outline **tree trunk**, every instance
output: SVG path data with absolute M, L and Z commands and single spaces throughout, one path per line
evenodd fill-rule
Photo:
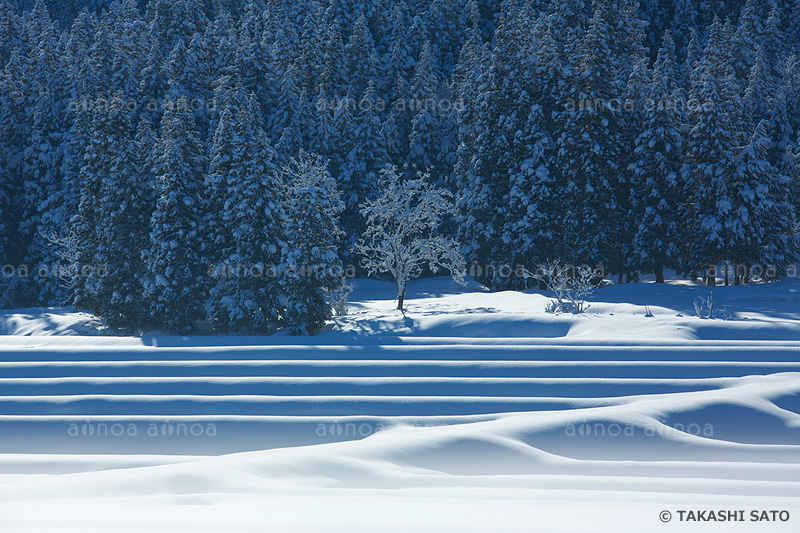
M 657 264 L 654 268 L 654 272 L 656 279 L 656 283 L 662 284 L 665 283 L 664 272 L 664 265 L 662 264 Z
M 404 286 L 399 290 L 398 297 L 398 304 L 397 309 L 402 311 L 403 309 L 404 302 L 406 289 L 405 290 L 405 286 Z
M 728 263 L 727 259 L 724 263 L 724 276 L 725 286 L 729 286 L 729 276 L 728 267 Z

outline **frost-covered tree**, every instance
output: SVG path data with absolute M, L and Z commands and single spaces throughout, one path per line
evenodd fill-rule
M 338 216 L 344 207 L 334 181 L 321 157 L 308 154 L 301 154 L 281 169 L 282 179 L 286 188 L 286 232 L 286 244 L 282 251 L 282 266 L 286 295 L 286 325 L 291 335 L 315 335 L 331 316 L 331 306 L 326 296 L 328 292 L 339 289 L 343 282 L 343 267 L 338 255 L 338 242 L 340 235 Z
M 402 311 L 408 282 L 420 275 L 425 267 L 436 273 L 441 268 L 448 270 L 456 282 L 464 284 L 465 262 L 456 242 L 451 238 L 438 234 L 444 217 L 455 213 L 450 192 L 431 186 L 429 176 L 418 172 L 413 179 L 403 179 L 396 167 L 387 167 L 382 172 L 382 196 L 366 201 L 361 211 L 367 221 L 367 228 L 355 249 L 363 258 L 363 263 L 369 274 L 388 273 L 396 281 L 398 309 Z

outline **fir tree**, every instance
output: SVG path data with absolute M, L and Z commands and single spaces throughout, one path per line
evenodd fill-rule
M 141 278 L 142 273 L 141 254 L 148 244 L 147 225 L 149 218 L 145 202 L 145 185 L 142 179 L 133 125 L 125 96 L 121 94 L 112 97 L 108 108 L 98 108 L 94 115 L 86 172 L 95 174 L 91 179 L 98 189 L 93 261 L 84 289 L 84 305 L 89 305 L 92 312 L 107 319 L 109 325 L 135 329 L 142 319 Z
M 619 227 L 616 221 L 619 211 L 619 204 L 616 194 L 623 171 L 619 165 L 622 140 L 619 110 L 612 105 L 613 100 L 621 96 L 619 82 L 607 73 L 616 71 L 608 40 L 612 39 L 603 9 L 597 8 L 594 13 L 590 26 L 582 43 L 579 73 L 574 80 L 574 87 L 570 92 L 569 108 L 558 115 L 558 164 L 563 182 L 563 238 L 560 256 L 576 264 L 588 263 L 608 265 L 617 261 L 622 252 L 615 247 Z
M 339 197 L 334 181 L 320 157 L 302 154 L 289 165 L 282 169 L 283 181 L 287 186 L 286 221 L 286 245 L 282 251 L 285 289 L 287 294 L 286 325 L 291 335 L 315 335 L 331 316 L 331 308 L 325 296 L 326 291 L 335 290 L 342 284 L 343 268 L 337 253 L 340 233 L 337 219 L 344 206 Z
M 648 90 L 644 113 L 644 129 L 635 142 L 634 160 L 631 164 L 631 219 L 635 220 L 631 268 L 654 272 L 657 283 L 664 283 L 664 267 L 677 268 L 683 251 L 683 219 L 681 201 L 681 171 L 683 164 L 683 152 L 681 127 L 685 120 L 676 102 L 683 98 L 678 78 L 679 74 L 675 56 L 675 45 L 668 31 L 664 37 Z
M 690 176 L 687 183 L 690 203 L 694 207 L 691 216 L 694 237 L 691 243 L 687 262 L 691 270 L 705 270 L 726 259 L 727 245 L 733 237 L 728 233 L 732 227 L 725 222 L 732 206 L 731 185 L 738 164 L 736 150 L 740 140 L 741 124 L 740 103 L 730 50 L 726 45 L 726 29 L 717 18 L 711 28 L 709 40 L 702 59 L 696 67 L 691 97 L 697 104 L 691 117 L 692 127 L 689 136 L 687 151 L 690 161 Z M 710 284 L 715 284 L 714 271 L 709 271 L 708 276 Z
M 194 118 L 185 97 L 181 97 L 172 108 L 166 110 L 162 123 L 162 130 L 153 158 L 157 201 L 150 222 L 150 248 L 143 254 L 146 272 L 144 300 L 149 307 L 149 318 L 153 323 L 174 333 L 185 334 L 192 332 L 198 320 L 205 316 L 203 298 L 204 286 L 200 250 L 200 192 L 205 166 L 204 150 L 195 127 Z

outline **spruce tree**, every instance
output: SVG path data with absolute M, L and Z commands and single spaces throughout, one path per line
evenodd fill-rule
M 687 262 L 689 270 L 705 271 L 726 258 L 727 246 L 732 237 L 729 233 L 731 226 L 725 222 L 732 206 L 731 185 L 738 164 L 736 149 L 740 144 L 741 128 L 740 102 L 730 49 L 727 45 L 726 29 L 717 18 L 710 28 L 709 41 L 693 76 L 692 100 L 697 103 L 690 118 L 692 126 L 689 135 L 687 150 L 690 162 L 687 186 L 688 199 L 693 208 L 690 216 L 692 237 Z M 712 285 L 716 283 L 714 271 L 710 269 L 707 280 Z
M 340 287 L 343 279 L 343 269 L 338 254 L 338 241 L 340 234 L 338 226 L 338 215 L 344 208 L 332 177 L 319 156 L 303 154 L 282 169 L 282 178 L 286 188 L 286 245 L 282 251 L 282 265 L 287 300 L 286 325 L 291 335 L 315 335 L 331 316 L 331 308 L 326 298 L 326 292 Z
M 725 234 L 728 238 L 726 245 L 726 254 L 735 264 L 747 267 L 744 272 L 748 275 L 754 265 L 773 266 L 781 271 L 790 265 L 795 265 L 800 257 L 800 237 L 797 232 L 796 208 L 791 197 L 791 177 L 783 174 L 768 160 L 774 141 L 770 139 L 767 121 L 762 121 L 758 125 L 748 144 L 744 148 L 740 157 L 741 163 L 737 168 L 731 184 L 730 204 L 727 208 L 724 216 Z M 746 281 L 740 275 L 740 269 L 736 269 L 736 284 Z
M 164 113 L 160 136 L 153 155 L 156 202 L 150 221 L 150 245 L 143 255 L 146 274 L 144 290 L 144 301 L 149 307 L 149 318 L 156 327 L 163 327 L 172 333 L 189 334 L 195 329 L 197 321 L 205 316 L 203 268 L 201 262 L 199 230 L 201 221 L 200 202 L 200 189 L 204 179 L 205 155 L 188 102 L 185 97 L 180 97 L 175 104 Z
M 621 110 L 613 105 L 613 100 L 621 97 L 621 88 L 618 81 L 608 73 L 617 71 L 609 44 L 612 37 L 603 9 L 597 8 L 581 45 L 579 67 L 570 91 L 569 107 L 558 114 L 558 164 L 563 182 L 563 232 L 561 257 L 576 264 L 586 263 L 607 265 L 618 260 L 621 252 L 614 247 L 617 242 L 619 204 L 616 194 L 619 180 L 624 176 L 620 167 L 622 138 L 620 123 Z
M 630 166 L 631 180 L 631 218 L 634 222 L 634 234 L 631 258 L 632 268 L 655 273 L 657 283 L 664 283 L 664 267 L 677 268 L 683 251 L 683 225 L 681 172 L 683 164 L 683 139 L 681 129 L 685 119 L 677 102 L 683 99 L 675 53 L 675 45 L 668 31 L 664 36 L 654 68 L 654 72 L 646 94 L 647 101 L 639 104 L 644 107 L 644 131 L 636 138 L 633 161 Z

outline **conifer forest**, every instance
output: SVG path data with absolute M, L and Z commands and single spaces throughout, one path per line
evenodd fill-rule
M 550 262 L 591 266 L 626 283 L 648 274 L 663 282 L 665 270 L 710 284 L 739 284 L 791 275 L 800 259 L 800 0 L 271 0 L 0 1 L 0 303 L 7 308 L 75 305 L 132 332 L 152 327 L 187 335 L 209 320 L 215 331 L 269 333 L 284 328 L 297 335 L 314 334 L 330 316 L 330 297 L 353 276 L 381 275 L 381 268 L 367 268 L 358 250 L 373 229 L 365 206 L 390 205 L 375 200 L 410 182 L 443 203 L 438 239 L 454 245 L 453 263 L 491 290 L 520 290 L 537 286 L 525 272 Z

